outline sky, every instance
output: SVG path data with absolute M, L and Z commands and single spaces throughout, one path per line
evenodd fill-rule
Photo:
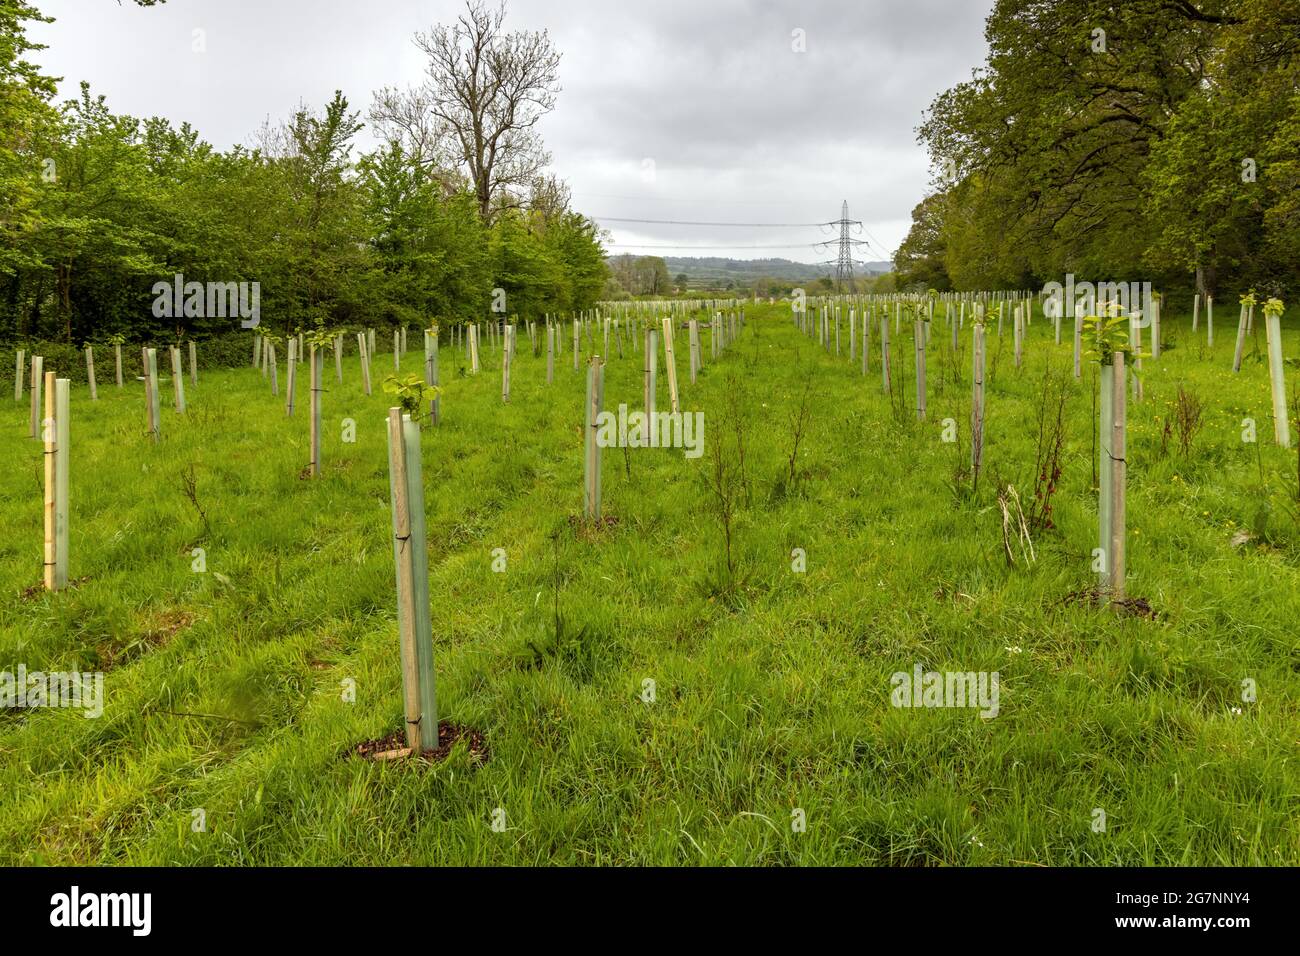
M 510 0 L 507 24 L 511 29 L 546 30 L 561 55 L 559 102 L 540 127 L 556 173 L 571 186 L 575 209 L 601 221 L 610 253 L 788 259 L 812 263 L 834 258 L 838 227 L 816 225 L 840 218 L 841 201 L 847 201 L 861 260 L 888 260 L 907 233 L 912 209 L 926 194 L 932 173 L 915 131 L 934 96 L 968 77 L 988 54 L 982 30 L 991 0 L 663 0 L 634 4 L 621 0 Z M 86 79 L 115 112 L 189 122 L 217 148 L 252 142 L 264 121 L 285 119 L 301 103 L 320 109 L 338 88 L 364 116 L 376 89 L 418 85 L 425 62 L 411 40 L 416 31 L 456 19 L 462 0 L 174 0 L 150 9 L 115 0 L 31 0 L 56 23 L 32 25 L 31 38 L 50 47 L 32 57 L 50 74 L 64 78 L 59 92 L 69 98 Z M 357 138 L 360 150 L 375 145 L 367 129 Z

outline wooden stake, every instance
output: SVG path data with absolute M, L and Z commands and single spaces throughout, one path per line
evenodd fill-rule
M 196 345 L 195 341 L 191 339 L 188 343 L 188 350 L 189 364 L 191 383 L 196 386 L 198 385 L 197 362 Z
M 663 343 L 668 380 L 671 412 L 678 413 L 680 409 L 675 362 L 675 357 L 673 349 L 673 328 L 674 320 L 670 317 L 665 317 L 662 321 L 664 339 Z
M 25 359 L 25 350 L 19 349 L 16 354 L 15 402 L 20 402 L 22 398 L 24 385 Z
M 121 344 L 114 344 L 115 356 L 115 375 L 117 388 L 123 388 L 122 359 Z

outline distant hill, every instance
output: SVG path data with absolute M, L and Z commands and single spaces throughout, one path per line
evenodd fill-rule
M 795 262 L 783 258 L 741 260 L 715 257 L 663 257 L 669 272 L 674 279 L 680 274 L 685 274 L 692 285 L 708 280 L 751 280 L 762 276 L 791 281 L 808 281 L 833 274 L 833 266 Z M 892 262 L 874 261 L 857 268 L 857 275 L 878 274 L 892 271 Z

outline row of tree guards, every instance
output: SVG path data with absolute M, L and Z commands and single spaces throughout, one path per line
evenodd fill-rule
M 1004 316 L 1011 311 L 1015 367 L 1022 365 L 1027 329 L 1034 315 L 1035 296 L 1028 293 L 951 293 L 943 295 L 859 296 L 814 301 L 811 316 L 806 305 L 794 304 L 793 323 L 829 353 L 833 341 L 835 356 L 841 355 L 840 325 L 847 312 L 849 359 L 854 362 L 859 340 L 856 327 L 861 316 L 861 372 L 866 377 L 870 366 L 871 329 L 878 326 L 882 391 L 891 394 L 890 323 L 897 334 L 906 314 L 913 324 L 915 408 L 918 421 L 926 420 L 926 378 L 927 356 L 937 305 L 950 333 L 953 354 L 958 351 L 958 334 L 964 325 L 968 307 L 972 318 L 971 351 L 972 360 L 971 461 L 973 481 L 978 484 L 985 449 L 985 334 L 996 308 L 997 336 L 1001 336 Z M 1126 568 L 1126 432 L 1128 392 L 1141 401 L 1142 329 L 1151 328 L 1151 358 L 1160 356 L 1160 317 L 1164 297 L 1153 297 L 1142 312 L 1129 311 L 1127 344 L 1098 335 L 1100 376 L 1099 429 L 1100 486 L 1098 493 L 1099 534 L 1093 563 L 1101 589 L 1117 601 L 1124 598 Z M 1289 426 L 1283 374 L 1280 322 L 1284 304 L 1271 298 L 1264 307 L 1275 439 L 1280 446 L 1289 447 Z M 1053 309 L 1054 338 L 1060 344 L 1063 313 L 1074 320 L 1074 376 L 1081 377 L 1085 315 L 1082 301 L 1075 308 Z M 1245 336 L 1253 330 L 1254 294 L 1243 296 L 1232 370 L 1239 373 Z M 1205 297 L 1207 343 L 1213 345 L 1213 298 Z M 1201 295 L 1194 297 L 1193 332 L 1199 329 Z M 1104 303 L 1097 311 L 1104 315 L 1117 310 Z M 1132 356 L 1133 375 L 1126 372 L 1126 356 Z
M 628 351 L 646 355 L 646 383 L 655 382 L 660 340 L 663 344 L 671 411 L 680 411 L 679 391 L 672 329 L 678 320 L 667 316 L 655 321 L 630 312 L 620 318 L 593 312 L 576 314 L 571 320 L 571 349 L 574 371 L 579 369 L 585 340 L 587 355 L 595 354 L 598 335 L 607 357 L 612 342 L 620 359 Z M 320 428 L 324 349 L 333 348 L 337 381 L 342 384 L 345 332 L 321 333 L 307 340 L 302 332 L 289 337 L 287 345 L 285 415 L 294 415 L 297 366 L 303 361 L 304 347 L 313 368 L 311 390 L 311 475 L 320 475 Z M 481 370 L 479 341 L 485 337 L 489 348 L 501 351 L 502 403 L 510 402 L 512 366 L 517 352 L 517 328 L 514 322 L 499 320 L 453 327 L 447 336 L 451 347 L 463 351 L 468 372 L 475 375 Z M 546 346 L 546 381 L 553 384 L 557 354 L 562 354 L 566 340 L 560 318 L 545 317 L 542 322 L 524 322 L 535 358 L 540 356 L 543 340 Z M 439 425 L 442 415 L 439 374 L 440 326 L 434 325 L 424 331 L 424 384 L 430 389 L 429 420 Z M 278 336 L 253 333 L 253 364 L 268 381 L 272 396 L 279 396 Z M 711 355 L 715 357 L 738 333 L 744 322 L 744 307 L 728 312 L 714 312 L 709 321 Z M 372 394 L 372 360 L 376 333 L 374 328 L 355 333 L 364 394 Z M 699 319 L 687 319 L 690 379 L 693 384 L 703 363 Z M 393 331 L 394 372 L 401 371 L 401 357 L 407 349 L 408 331 L 404 326 Z M 653 385 L 647 384 L 648 405 L 653 409 Z M 655 323 L 662 325 L 662 341 Z
M 986 329 L 1001 337 L 1005 318 L 1011 321 L 1016 367 L 1020 367 L 1035 309 L 1054 324 L 1055 342 L 1061 343 L 1063 318 L 1074 319 L 1074 376 L 1081 376 L 1084 316 L 1079 308 L 1043 312 L 1041 293 L 1002 292 L 821 298 L 794 305 L 794 325 L 839 357 L 846 317 L 849 361 L 860 359 L 862 375 L 870 373 L 873 328 L 877 330 L 882 390 L 890 393 L 892 364 L 890 326 L 899 335 L 905 314 L 913 326 L 916 419 L 926 421 L 926 360 L 934 328 L 945 321 L 954 353 L 970 312 L 972 369 L 971 466 L 977 483 L 984 458 Z M 588 356 L 584 438 L 583 515 L 589 520 L 601 519 L 600 448 L 595 436 L 604 404 L 604 370 L 612 350 L 643 355 L 643 406 L 648 416 L 655 415 L 660 348 L 664 357 L 671 411 L 680 411 L 673 333 L 684 321 L 688 336 L 690 379 L 693 384 L 703 363 L 699 323 L 691 309 L 709 308 L 710 354 L 715 358 L 744 328 L 743 306 L 724 312 L 712 307 L 737 303 L 699 300 L 693 302 L 625 303 L 572 316 L 570 337 L 558 316 L 524 324 L 535 358 L 545 345 L 548 384 L 554 381 L 555 360 L 569 342 L 576 372 L 585 341 Z M 407 702 L 408 744 L 426 749 L 437 744 L 426 548 L 410 545 L 424 540 L 424 504 L 419 472 L 419 421 L 390 409 L 389 448 L 399 611 L 403 625 L 403 665 Z M 1099 534 L 1095 564 L 1101 586 L 1116 598 L 1123 597 L 1125 569 L 1126 414 L 1129 391 L 1141 401 L 1141 378 L 1127 374 L 1127 355 L 1135 372 L 1141 369 L 1142 328 L 1151 327 L 1151 357 L 1159 357 L 1161 298 L 1156 297 L 1146 312 L 1129 314 L 1129 344 L 1101 355 Z M 67 586 L 68 517 L 69 381 L 44 370 L 44 357 L 33 354 L 29 377 L 24 350 L 16 352 L 15 401 L 22 401 L 24 381 L 31 381 L 31 434 L 45 443 L 45 585 L 54 590 Z M 321 413 L 325 349 L 333 348 L 337 381 L 343 382 L 344 333 L 299 335 L 288 339 L 286 416 L 293 416 L 297 364 L 310 362 L 311 475 L 321 470 Z M 516 352 L 516 324 L 498 320 L 453 327 L 447 335 L 451 347 L 463 350 L 470 373 L 480 372 L 480 340 L 501 351 L 503 403 L 511 399 L 511 371 Z M 1269 299 L 1264 309 L 1276 441 L 1289 448 L 1280 329 L 1282 303 Z M 162 433 L 157 349 L 143 348 L 141 354 L 148 431 L 155 442 Z M 431 423 L 441 422 L 438 325 L 424 331 L 424 381 L 433 388 L 428 406 Z M 277 337 L 254 334 L 253 362 L 278 396 Z M 1232 370 L 1240 372 L 1245 337 L 1254 330 L 1254 295 L 1242 297 Z M 364 392 L 371 395 L 375 329 L 356 334 Z M 170 346 L 173 406 L 178 415 L 186 411 L 181 348 Z M 394 369 L 399 372 L 408 341 L 406 328 L 393 331 Z M 85 346 L 87 377 L 92 402 L 98 399 L 92 346 Z M 1213 344 L 1213 299 L 1205 298 L 1207 344 Z M 198 384 L 196 344 L 187 345 L 191 383 Z M 122 345 L 114 344 L 115 379 L 122 388 Z M 1192 330 L 1200 329 L 1201 296 L 1195 297 Z
M 423 483 L 421 473 L 420 424 L 398 406 L 388 409 L 387 430 L 396 592 L 403 681 L 403 698 L 406 746 L 414 755 L 439 745 Z M 587 358 L 584 441 L 583 515 L 590 522 L 601 518 L 601 447 L 597 438 L 598 422 L 603 410 L 606 358 L 592 353 Z M 673 339 L 678 320 L 668 315 L 660 320 L 660 329 L 650 319 L 643 322 L 645 388 L 642 401 L 647 416 L 654 414 L 657 388 L 658 341 L 661 328 L 672 411 L 679 410 Z M 503 403 L 510 401 L 510 368 L 516 352 L 516 326 L 510 322 L 487 334 L 493 344 L 500 335 Z M 744 323 L 743 309 L 726 317 L 716 312 L 711 321 L 715 356 L 738 336 Z M 556 346 L 560 325 L 547 319 L 540 330 L 535 323 L 526 323 L 536 357 L 543 337 L 547 344 L 547 382 L 553 381 Z M 594 326 L 601 329 L 607 351 L 615 320 L 593 316 L 573 319 L 575 368 L 584 330 L 591 342 Z M 439 345 L 437 325 L 425 331 L 425 383 L 437 386 Z M 692 383 L 701 369 L 698 320 L 692 317 L 687 323 Z M 471 325 L 461 332 L 467 345 L 467 360 L 476 368 L 479 326 Z M 441 414 L 436 390 L 430 406 L 430 419 L 436 424 Z M 399 359 L 406 336 L 395 335 L 395 358 Z M 359 336 L 364 369 L 366 336 Z M 458 344 L 457 331 L 453 330 L 452 345 Z
M 27 358 L 25 350 L 20 349 L 16 351 L 15 402 L 21 402 L 25 383 L 30 381 L 31 409 L 29 436 L 34 439 L 39 437 L 38 429 L 44 378 L 44 356 L 32 355 L 29 373 L 26 364 Z M 142 379 L 146 382 L 146 417 L 150 434 L 156 437 L 159 430 L 157 410 L 157 374 L 155 350 L 143 348 L 141 352 Z M 185 409 L 181 351 L 180 346 L 170 346 L 175 406 L 177 411 L 183 413 Z M 88 390 L 92 401 L 99 400 L 93 350 L 88 344 L 83 350 L 86 366 Z M 192 383 L 198 383 L 196 343 L 192 340 L 188 342 L 189 372 Z M 121 389 L 124 385 L 122 367 L 122 346 L 118 343 L 114 346 L 116 386 Z

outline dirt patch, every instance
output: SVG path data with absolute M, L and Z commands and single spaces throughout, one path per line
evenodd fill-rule
M 1141 597 L 1113 598 L 1106 592 L 1096 587 L 1090 587 L 1068 594 L 1059 602 L 1059 606 L 1071 606 L 1084 605 L 1094 608 L 1109 606 L 1116 606 L 1124 615 L 1157 621 L 1159 615 L 1146 598 Z
M 438 747 L 425 750 L 419 759 L 426 763 L 440 762 L 448 757 L 457 743 L 464 741 L 473 763 L 481 765 L 488 761 L 490 755 L 484 735 L 478 730 L 443 721 L 439 726 Z M 355 757 L 376 762 L 409 760 L 412 754 L 407 746 L 404 731 L 396 731 L 382 738 L 360 742 L 342 753 L 342 758 Z
M 97 668 L 106 671 L 130 662 L 154 649 L 168 644 L 177 634 L 191 626 L 196 616 L 191 612 L 171 609 L 153 613 L 143 622 L 137 635 L 127 640 L 109 641 L 98 644 L 94 649 Z
M 33 600 L 47 591 L 43 581 L 35 584 L 23 590 L 20 594 L 20 600 L 25 601 Z M 91 579 L 88 575 L 77 579 L 69 581 L 67 586 L 69 589 L 78 587 Z
M 594 539 L 607 530 L 612 530 L 619 526 L 619 518 L 614 515 L 604 515 L 595 521 L 590 521 L 579 515 L 569 515 L 568 520 L 576 535 L 587 540 Z

